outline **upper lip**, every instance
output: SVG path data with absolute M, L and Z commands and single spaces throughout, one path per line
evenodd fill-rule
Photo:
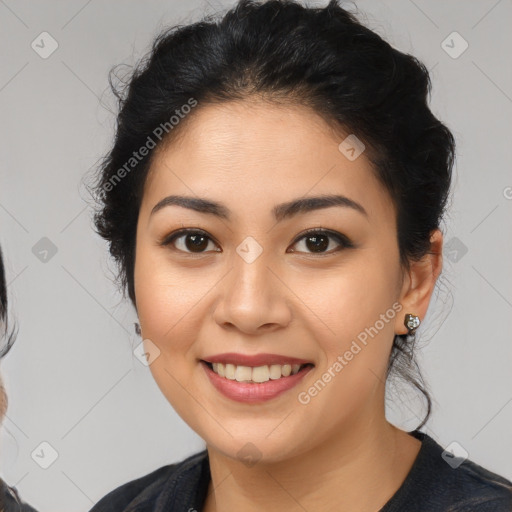
M 219 363 L 246 366 L 251 366 L 255 367 L 260 366 L 276 364 L 282 365 L 287 364 L 314 364 L 309 361 L 293 357 L 275 354 L 264 353 L 253 355 L 248 355 L 236 353 L 225 353 L 223 354 L 218 354 L 206 357 L 202 360 L 211 363 Z

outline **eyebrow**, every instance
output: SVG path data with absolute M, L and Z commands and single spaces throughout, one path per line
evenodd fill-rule
M 349 208 L 354 210 L 368 217 L 368 214 L 362 205 L 355 201 L 343 195 L 322 195 L 299 198 L 285 203 L 277 205 L 271 210 L 274 217 L 278 222 L 292 217 L 301 214 L 316 210 L 337 206 Z M 165 207 L 173 205 L 178 206 L 196 211 L 200 213 L 209 214 L 229 221 L 231 217 L 231 211 L 224 205 L 209 199 L 187 196 L 171 195 L 162 199 L 153 207 L 150 216 Z

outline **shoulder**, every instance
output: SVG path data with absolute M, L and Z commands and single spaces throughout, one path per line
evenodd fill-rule
M 422 441 L 422 447 L 408 477 L 396 497 L 404 498 L 408 503 L 413 502 L 422 504 L 418 510 L 459 512 L 508 512 L 512 511 L 512 482 L 501 476 L 479 465 L 471 460 L 458 457 L 442 447 L 431 437 L 424 433 L 416 432 L 414 436 Z
M 10 487 L 4 480 L 0 478 L 0 510 L 3 512 L 37 512 L 35 509 L 21 499 L 16 488 L 17 487 Z
M 189 457 L 180 462 L 163 466 L 150 473 L 126 483 L 116 488 L 103 497 L 89 512 L 141 512 L 154 510 L 155 504 L 162 495 L 179 482 L 182 486 L 188 482 L 192 485 L 196 484 L 199 478 L 204 471 L 204 465 L 207 460 L 207 451 L 205 450 Z
M 448 481 L 460 495 L 460 511 L 467 511 L 478 510 L 482 512 L 508 512 L 512 511 L 512 482 L 502 476 L 495 473 L 487 469 L 468 459 L 455 469 L 449 468 L 451 471 Z

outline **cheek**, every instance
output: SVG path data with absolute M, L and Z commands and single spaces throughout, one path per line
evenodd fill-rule
M 7 409 L 7 397 L 3 383 L 3 382 L 0 376 L 0 423 L 1 423 L 3 419 Z
M 146 352 L 153 350 L 158 354 L 149 367 L 155 381 L 162 393 L 180 416 L 187 418 L 190 413 L 190 396 L 186 389 L 193 389 L 199 367 L 195 360 L 198 355 L 193 352 L 194 342 L 197 338 L 197 323 L 199 319 L 199 309 L 196 305 L 204 291 L 196 278 L 192 284 L 185 277 L 185 273 L 175 271 L 166 259 L 165 250 L 161 251 L 141 243 L 137 248 L 134 281 L 138 315 L 144 339 L 152 342 L 145 341 Z
M 323 283 L 322 290 L 317 294 L 318 310 L 324 313 L 327 319 L 326 323 L 330 324 L 338 339 L 356 336 L 360 332 L 374 324 L 378 319 L 390 309 L 397 299 L 396 292 L 396 273 L 392 264 L 388 264 L 381 258 L 360 258 L 348 267 L 334 272 L 332 278 Z
M 186 327 L 194 321 L 195 315 L 194 307 L 205 292 L 200 279 L 196 276 L 191 284 L 186 277 L 187 273 L 178 271 L 170 265 L 165 253 L 165 249 L 155 248 L 141 243 L 137 248 L 134 280 L 138 314 L 144 338 L 149 338 L 156 344 L 164 356 L 169 353 L 178 354 L 186 350 L 193 341 L 191 331 Z
M 364 256 L 353 263 L 349 268 L 338 271 L 334 277 L 324 283 L 323 292 L 319 297 L 315 310 L 320 312 L 319 316 L 330 329 L 321 328 L 326 334 L 322 336 L 326 359 L 322 363 L 322 370 L 336 374 L 339 391 L 350 401 L 350 392 L 373 388 L 378 378 L 384 380 L 393 339 L 396 319 L 402 309 L 395 292 L 397 275 L 396 263 L 385 258 L 376 251 L 369 250 Z M 333 368 L 335 362 L 339 363 Z

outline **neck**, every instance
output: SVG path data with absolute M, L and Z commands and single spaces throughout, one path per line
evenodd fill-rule
M 204 510 L 206 512 L 233 510 L 277 512 L 284 510 L 308 510 L 373 512 L 380 509 L 400 487 L 409 472 L 421 446 L 420 441 L 391 425 L 384 418 L 380 423 L 370 422 L 333 435 L 325 442 L 293 458 L 273 463 L 258 462 L 251 467 L 225 456 L 208 446 L 211 473 L 212 477 Z

